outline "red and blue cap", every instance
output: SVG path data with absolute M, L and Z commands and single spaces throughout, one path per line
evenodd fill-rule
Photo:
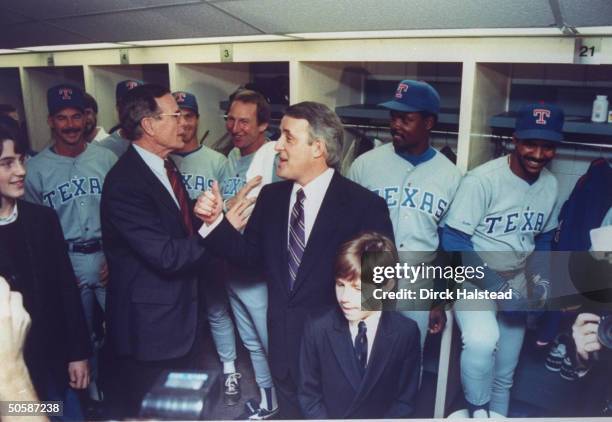
M 116 103 L 119 104 L 120 102 L 130 90 L 144 84 L 144 81 L 138 80 L 128 79 L 130 80 L 124 80 L 120 82 L 116 85 L 116 89 L 115 93 Z
M 553 104 L 541 103 L 537 104 L 531 104 L 524 106 L 518 111 L 515 126 L 515 137 L 521 140 L 531 139 L 536 140 L 544 140 L 558 142 L 563 141 L 563 135 L 564 113 L 561 108 Z
M 185 91 L 177 91 L 172 94 L 178 104 L 179 108 L 186 108 L 191 110 L 198 114 L 198 106 L 196 98 L 193 94 Z
M 47 103 L 49 115 L 52 116 L 58 112 L 66 108 L 72 108 L 83 111 L 85 103 L 83 91 L 79 87 L 68 84 L 60 84 L 48 89 L 47 94 Z
M 406 112 L 426 112 L 438 115 L 440 107 L 440 97 L 438 93 L 432 86 L 425 82 L 412 80 L 403 80 L 398 85 L 393 99 L 378 105 L 393 111 Z

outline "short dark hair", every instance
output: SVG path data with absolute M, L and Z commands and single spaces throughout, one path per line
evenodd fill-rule
M 340 164 L 343 149 L 344 135 L 344 131 L 342 123 L 337 115 L 329 108 L 325 104 L 307 101 L 292 105 L 285 110 L 285 115 L 293 118 L 306 120 L 309 124 L 310 128 L 310 137 L 309 144 L 313 143 L 315 139 L 320 139 L 324 140 L 328 154 L 326 160 L 328 167 L 334 168 L 338 168 Z
M 84 93 L 84 108 L 91 108 L 97 115 L 98 111 L 98 105 L 94 97 L 88 93 Z
M 228 113 L 234 101 L 238 101 L 249 104 L 256 104 L 257 125 L 269 123 L 271 115 L 271 108 L 267 99 L 260 93 L 252 90 L 244 89 L 239 89 L 230 96 L 230 102 L 228 108 Z
M 123 98 L 119 107 L 119 113 L 120 123 L 124 136 L 131 141 L 135 141 L 141 138 L 143 134 L 141 123 L 142 119 L 146 117 L 151 117 L 160 111 L 155 98 L 160 98 L 170 93 L 169 89 L 162 86 L 151 84 L 144 84 L 129 91 Z
M 4 142 L 10 140 L 12 140 L 14 143 L 15 152 L 19 154 L 27 154 L 27 147 L 21 138 L 18 131 L 17 131 L 12 127 L 2 124 L 0 124 L 0 155 L 2 154 Z

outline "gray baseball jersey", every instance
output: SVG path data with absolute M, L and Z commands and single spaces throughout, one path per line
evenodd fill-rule
M 227 160 L 225 156 L 206 146 L 201 147 L 187 154 L 176 153 L 172 154 L 172 158 L 180 171 L 186 188 L 191 198 L 195 199 L 203 192 L 211 188 L 214 180 L 220 183 L 223 181 L 225 168 Z
M 394 230 L 397 248 L 401 251 L 436 251 L 439 245 L 438 230 L 453 199 L 461 178 L 460 172 L 455 165 L 442 154 L 430 147 L 426 155 L 429 159 L 414 165 L 397 154 L 391 142 L 363 154 L 354 161 L 348 173 L 349 178 L 376 193 L 386 200 Z
M 130 141 L 124 138 L 119 134 L 120 130 L 117 130 L 111 134 L 103 140 L 99 141 L 98 145 L 106 148 L 112 151 L 117 157 L 121 157 L 127 150 L 130 145 Z
M 507 252 L 502 259 L 496 259 L 493 268 L 499 271 L 515 270 L 524 267 L 527 258 L 535 248 L 535 236 L 554 229 L 557 225 L 558 215 L 557 197 L 558 193 L 558 183 L 554 175 L 544 168 L 536 181 L 530 184 L 513 173 L 509 164 L 509 156 L 503 156 L 475 168 L 464 177 L 448 214 L 446 224 L 450 227 L 470 235 L 475 251 L 500 251 Z
M 107 149 L 94 144 L 87 144 L 86 150 L 76 157 L 68 157 L 57 154 L 47 147 L 27 162 L 26 189 L 26 199 L 34 203 L 45 205 L 55 209 L 58 215 L 67 241 L 78 242 L 101 238 L 100 217 L 100 202 L 103 183 L 106 175 L 117 160 L 116 156 Z

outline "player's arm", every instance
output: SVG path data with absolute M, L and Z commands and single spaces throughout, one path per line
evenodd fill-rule
M 299 371 L 300 381 L 298 384 L 298 400 L 304 417 L 308 419 L 328 419 L 328 413 L 325 406 L 321 382 L 322 372 L 321 374 L 320 356 L 316 346 L 316 342 L 317 334 L 312 326 L 311 321 L 307 321 L 305 326 L 301 344 L 301 351 L 299 357 Z

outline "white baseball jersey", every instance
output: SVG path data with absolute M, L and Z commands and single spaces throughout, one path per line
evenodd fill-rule
M 203 192 L 211 188 L 213 181 L 217 181 L 220 185 L 223 180 L 224 171 L 227 161 L 225 156 L 206 146 L 202 146 L 197 149 L 187 154 L 175 153 L 171 155 L 173 161 L 174 161 L 182 175 L 184 184 L 191 198 L 195 199 Z
M 492 267 L 499 271 L 517 270 L 524 267 L 527 258 L 535 249 L 535 235 L 556 229 L 558 217 L 557 197 L 558 193 L 558 183 L 554 175 L 544 168 L 535 182 L 530 184 L 513 173 L 509 164 L 510 156 L 504 156 L 488 162 L 470 171 L 462 181 L 447 217 L 446 225 L 469 235 L 475 251 L 494 252 L 511 252 L 498 257 Z
M 124 138 L 119 134 L 120 130 L 117 130 L 111 134 L 103 140 L 99 141 L 98 145 L 102 146 L 112 151 L 117 157 L 121 157 L 125 153 L 129 147 L 131 143 L 130 141 Z
M 31 202 L 51 207 L 57 211 L 66 241 L 77 242 L 101 238 L 100 217 L 100 202 L 103 184 L 106 175 L 118 158 L 110 151 L 92 143 L 87 145 L 85 150 L 76 157 L 69 157 L 56 154 L 49 146 L 27 162 L 26 189 L 26 199 Z
M 455 165 L 442 154 L 430 147 L 426 155 L 431 157 L 415 166 L 397 154 L 391 142 L 363 154 L 354 161 L 348 173 L 350 179 L 376 193 L 386 200 L 394 230 L 396 245 L 399 251 L 436 251 L 439 244 L 438 228 L 441 224 L 454 197 L 461 178 L 460 172 Z

